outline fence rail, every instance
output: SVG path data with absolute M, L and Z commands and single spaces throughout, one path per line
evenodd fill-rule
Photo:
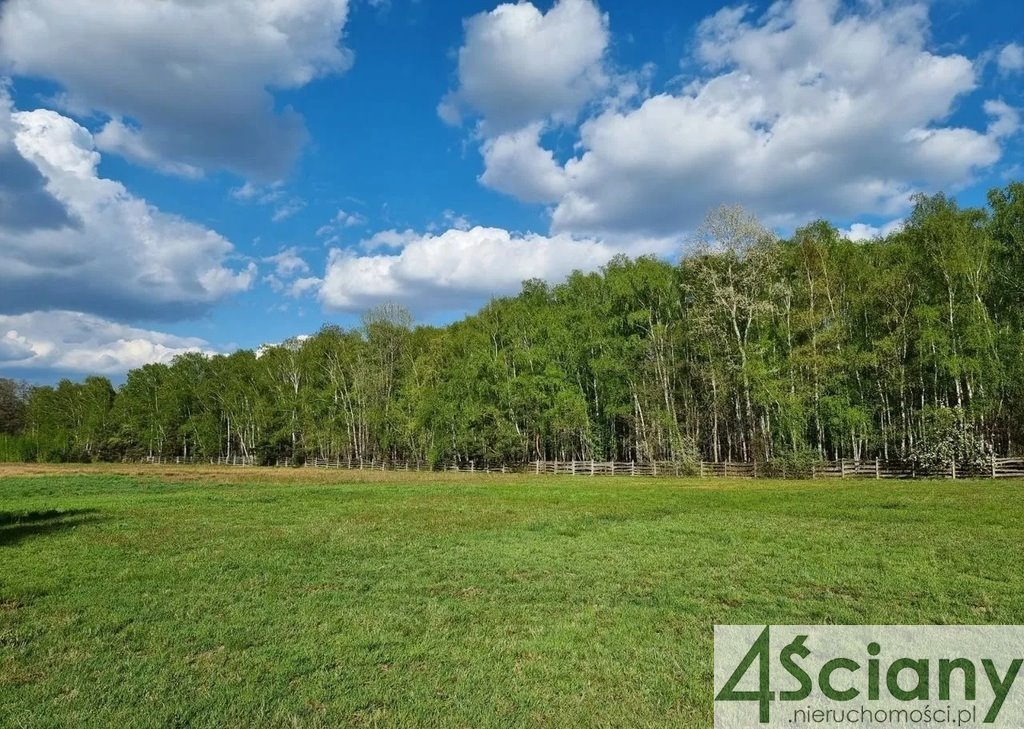
M 155 465 L 219 465 L 242 466 L 257 466 L 257 459 L 252 456 L 221 456 L 214 458 L 205 458 L 176 456 L 172 457 L 156 456 L 147 456 L 137 460 L 123 459 L 124 464 L 132 462 Z
M 857 478 L 861 479 L 972 478 L 1024 478 L 1024 457 L 992 458 L 985 464 L 953 464 L 941 469 L 925 469 L 908 462 L 889 460 L 844 460 L 815 462 L 801 466 L 788 465 L 776 462 L 763 463 L 741 462 L 702 462 L 690 467 L 671 461 L 626 462 L 579 460 L 534 461 L 518 465 L 478 465 L 473 462 L 432 465 L 424 461 L 373 460 L 312 458 L 300 464 L 308 468 L 379 471 L 441 471 L 488 474 L 495 473 L 525 473 L 539 475 L 608 476 L 698 476 L 704 478 L 787 478 L 834 479 Z M 222 456 L 217 458 L 149 457 L 141 459 L 142 463 L 161 465 L 203 464 L 253 467 L 258 463 L 253 456 Z M 288 467 L 294 465 L 289 458 L 276 460 L 273 466 Z

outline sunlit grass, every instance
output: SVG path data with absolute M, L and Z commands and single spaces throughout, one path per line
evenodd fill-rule
M 0 469 L 0 726 L 664 726 L 705 727 L 711 724 L 712 626 L 717 623 L 1019 623 L 1023 622 L 1024 487 L 1009 482 L 742 482 L 392 474 L 267 470 L 77 468 L 81 471 Z

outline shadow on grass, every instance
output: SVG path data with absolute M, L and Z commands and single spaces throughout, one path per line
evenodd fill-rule
M 38 536 L 43 536 L 74 528 L 80 525 L 98 521 L 96 509 L 79 509 L 77 510 L 51 510 L 27 512 L 0 512 L 0 547 L 13 545 L 26 539 Z

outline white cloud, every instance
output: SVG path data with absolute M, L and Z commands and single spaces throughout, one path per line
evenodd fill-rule
M 988 129 L 988 135 L 995 139 L 1002 139 L 1016 134 L 1021 128 L 1020 114 L 1017 109 L 1000 100 L 990 100 L 985 102 L 984 109 L 991 119 Z
M 273 263 L 275 267 L 276 276 L 283 278 L 291 278 L 297 275 L 304 274 L 309 272 L 309 267 L 305 260 L 299 255 L 299 249 L 295 246 L 283 249 L 275 255 L 264 258 L 265 262 Z
M 338 225 L 344 227 L 357 227 L 365 225 L 367 221 L 365 217 L 357 213 L 348 212 L 340 208 L 335 217 L 334 222 Z
M 581 236 L 636 235 L 671 236 L 693 228 L 707 210 L 723 203 L 741 203 L 769 219 L 840 217 L 862 214 L 897 215 L 905 210 L 914 191 L 962 185 L 1001 158 L 1003 140 L 1020 126 L 1016 111 L 1000 101 L 990 101 L 984 106 L 993 121 L 985 131 L 953 126 L 946 121 L 960 98 L 977 87 L 976 70 L 970 59 L 954 54 L 942 55 L 929 49 L 927 10 L 922 4 L 863 4 L 852 10 L 837 0 L 780 0 L 762 17 L 752 21 L 747 7 L 725 9 L 703 22 L 697 33 L 694 60 L 702 74 L 679 92 L 658 94 L 631 108 L 613 103 L 581 125 L 576 155 L 560 167 L 553 154 L 540 145 L 538 129 L 529 129 L 485 142 L 483 183 L 528 201 L 553 204 L 552 230 Z
M 266 186 L 258 185 L 248 181 L 239 187 L 230 190 L 230 194 L 233 199 L 243 202 L 257 202 L 260 204 L 270 204 L 278 201 L 284 196 L 285 192 L 282 181 L 277 181 Z
M 293 216 L 302 210 L 306 207 L 306 202 L 298 198 L 290 198 L 276 208 L 272 216 L 272 222 L 280 222 Z
M 160 210 L 129 193 L 121 183 L 98 176 L 99 155 L 88 130 L 52 110 L 13 113 L 14 144 L 20 154 L 45 179 L 46 191 L 65 208 L 74 224 L 12 233 L 0 229 L 0 312 L 18 312 L 48 309 L 75 309 L 120 318 L 138 317 L 176 319 L 200 313 L 221 299 L 250 287 L 256 272 L 253 264 L 228 265 L 234 254 L 233 245 L 216 232 Z
M 287 172 L 307 136 L 300 116 L 289 108 L 276 112 L 273 90 L 300 88 L 318 76 L 343 71 L 351 65 L 351 54 L 339 44 L 349 9 L 349 0 L 125 0 L 99 7 L 95 0 L 7 0 L 0 15 L 0 63 L 6 62 L 15 75 L 49 78 L 64 86 L 64 104 L 77 112 L 98 111 L 110 117 L 110 123 L 97 137 L 101 147 L 164 170 L 179 173 L 196 169 L 222 168 L 258 178 L 275 179 Z
M 0 365 L 8 365 L 13 362 L 18 362 L 25 361 L 35 356 L 32 344 L 26 337 L 22 336 L 15 330 L 8 330 L 0 338 Z
M 51 311 L 0 316 L 0 366 L 103 374 L 119 374 L 148 363 L 168 363 L 177 355 L 192 352 L 211 353 L 212 347 L 203 339 L 182 337 L 128 326 L 90 315 L 66 311 Z
M 317 277 L 303 277 L 295 280 L 291 285 L 289 289 L 289 295 L 295 298 L 298 298 L 310 292 L 317 290 L 322 285 L 323 280 Z
M 421 238 L 420 234 L 411 229 L 400 231 L 392 229 L 377 232 L 369 238 L 365 239 L 359 244 L 359 248 L 367 252 L 372 252 L 382 250 L 398 250 L 413 243 Z
M 1016 43 L 1011 43 L 1002 48 L 996 59 L 998 69 L 1004 74 L 1008 75 L 1018 73 L 1024 71 L 1024 46 Z
M 541 123 L 536 123 L 517 131 L 486 140 L 481 149 L 486 169 L 479 179 L 482 183 L 491 188 L 514 196 L 526 202 L 548 202 L 559 199 L 568 189 L 565 172 L 555 160 L 553 154 L 540 146 Z
M 608 19 L 591 0 L 559 0 L 546 14 L 530 3 L 503 4 L 491 11 L 478 14 L 465 21 L 465 41 L 458 54 L 458 89 L 449 93 L 439 107 L 439 113 L 446 122 L 457 124 L 466 111 L 483 115 L 482 130 L 486 136 L 508 132 L 533 122 L 551 118 L 557 121 L 573 121 L 580 107 L 610 83 L 601 63 L 609 40 Z
M 443 212 L 442 218 L 447 227 L 459 230 L 468 230 L 473 226 L 468 217 L 464 215 L 456 213 L 455 211 L 448 209 Z
M 201 169 L 192 165 L 164 160 L 158 152 L 151 147 L 145 137 L 139 133 L 139 130 L 128 126 L 119 120 L 111 120 L 94 137 L 96 147 L 102 151 L 120 155 L 145 166 L 153 167 L 164 173 L 195 179 L 201 177 L 203 173 Z
M 343 209 L 339 209 L 335 215 L 330 221 L 319 228 L 316 232 L 316 237 L 329 237 L 329 243 L 338 239 L 337 235 L 341 230 L 346 228 L 361 227 L 365 225 L 367 221 L 365 217 L 358 213 L 349 212 Z
M 901 218 L 887 222 L 879 226 L 862 223 L 855 223 L 851 225 L 849 229 L 839 231 L 840 235 L 854 242 L 862 242 L 884 237 L 900 230 L 904 227 L 905 221 Z
M 469 230 L 449 230 L 440 235 L 387 232 L 374 237 L 401 243 L 402 248 L 396 252 L 361 254 L 351 250 L 331 249 L 319 296 L 326 309 L 355 311 L 386 301 L 401 301 L 416 310 L 439 310 L 463 307 L 494 295 L 505 295 L 517 292 L 522 281 L 532 278 L 559 280 L 576 269 L 593 270 L 607 262 L 620 249 L 594 240 L 579 240 L 566 235 L 548 237 L 532 234 L 514 235 L 503 229 L 476 227 Z M 633 253 L 650 247 L 641 245 L 633 247 Z M 370 245 L 363 248 L 371 251 L 380 246 Z
M 283 181 L 279 180 L 266 185 L 253 184 L 250 180 L 239 187 L 231 189 L 229 193 L 231 198 L 243 204 L 257 204 L 263 206 L 273 206 L 271 221 L 277 223 L 293 217 L 307 207 L 307 202 L 303 199 L 288 192 Z
M 43 228 L 61 228 L 74 224 L 63 204 L 46 189 L 46 180 L 35 166 L 21 155 L 14 142 L 16 130 L 12 115 L 13 107 L 5 80 L 0 77 L 0 172 L 0 231 L 22 232 Z

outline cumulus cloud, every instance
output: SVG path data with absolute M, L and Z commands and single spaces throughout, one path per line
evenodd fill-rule
M 277 254 L 262 259 L 266 262 L 274 264 L 276 275 L 282 278 L 289 278 L 309 272 L 309 267 L 305 260 L 299 255 L 299 249 L 294 246 L 280 250 Z
M 315 291 L 322 285 L 323 280 L 317 277 L 301 277 L 292 282 L 288 289 L 288 294 L 294 298 L 298 298 L 305 295 L 310 292 Z
M 4 82 L 0 79 L 0 179 L 0 231 L 23 232 L 35 229 L 60 228 L 71 225 L 72 221 L 65 206 L 46 189 L 46 180 L 36 167 L 21 155 L 14 143 L 15 127 L 12 115 L 13 105 Z
M 193 179 L 201 177 L 204 171 L 193 165 L 176 162 L 163 159 L 161 155 L 137 129 L 127 126 L 123 121 L 115 119 L 108 122 L 95 136 L 94 140 L 97 148 L 105 152 L 117 154 L 165 173 Z
M 552 152 L 541 147 L 540 143 L 541 123 L 534 123 L 520 130 L 485 141 L 481 149 L 486 169 L 479 179 L 482 183 L 491 188 L 514 196 L 525 202 L 549 202 L 561 198 L 568 190 L 565 172 L 556 161 Z
M 0 337 L 0 365 L 6 365 L 15 362 L 21 362 L 36 356 L 31 343 L 26 337 L 24 337 L 18 334 L 17 330 L 9 330 Z
M 441 310 L 461 307 L 495 295 L 505 295 L 517 292 L 522 281 L 532 278 L 559 280 L 576 269 L 593 270 L 610 260 L 620 250 L 602 242 L 563 235 L 549 237 L 533 234 L 515 235 L 504 229 L 476 227 L 467 230 L 451 229 L 439 235 L 389 231 L 374 236 L 378 240 L 362 246 L 366 253 L 350 250 L 334 249 L 330 251 L 325 274 L 318 295 L 327 309 L 345 311 L 357 311 L 385 301 L 402 302 L 417 310 Z M 382 241 L 401 248 L 387 253 L 378 252 Z
M 349 9 L 349 0 L 161 0 L 126 0 L 99 11 L 95 0 L 7 0 L 0 8 L 0 62 L 6 62 L 16 75 L 50 78 L 63 86 L 66 107 L 79 113 L 100 112 L 110 120 L 97 137 L 99 147 L 168 172 L 191 175 L 200 169 L 221 168 L 262 179 L 275 179 L 286 173 L 307 137 L 301 117 L 291 109 L 275 110 L 274 90 L 299 88 L 321 75 L 343 71 L 351 65 L 351 54 L 339 44 Z
M 8 313 L 50 309 L 73 309 L 122 319 L 135 317 L 178 319 L 200 313 L 225 297 L 250 287 L 256 272 L 254 264 L 229 265 L 234 246 L 216 232 L 160 210 L 129 193 L 121 183 L 98 176 L 99 156 L 91 134 L 77 123 L 51 110 L 37 110 L 12 114 L 14 148 L 45 181 L 45 191 L 63 207 L 72 223 L 63 227 L 51 226 L 13 232 L 0 227 L 0 311 Z
M 277 254 L 261 259 L 266 263 L 274 264 L 274 271 L 262 279 L 275 293 L 284 294 L 297 299 L 320 284 L 320 278 L 309 276 L 310 267 L 300 254 L 300 249 L 295 246 L 281 249 Z
M 503 4 L 491 11 L 478 14 L 465 21 L 465 40 L 458 54 L 458 88 L 447 95 L 439 107 L 439 113 L 446 122 L 458 125 L 464 112 L 482 115 L 481 129 L 486 136 L 501 134 L 540 120 L 573 121 L 581 106 L 610 83 L 601 63 L 609 40 L 608 19 L 591 0 L 559 0 L 546 14 L 530 3 Z
M 900 230 L 904 227 L 905 221 L 901 218 L 887 222 L 879 226 L 862 223 L 853 223 L 850 228 L 839 231 L 842 236 L 853 242 L 862 242 L 884 237 Z
M 419 239 L 421 234 L 411 229 L 400 231 L 392 229 L 378 232 L 360 242 L 359 248 L 367 252 L 372 252 L 382 250 L 399 250 Z
M 1003 47 L 996 58 L 998 70 L 1007 75 L 1019 73 L 1024 71 L 1024 46 L 1016 43 L 1011 43 Z
M 192 352 L 212 353 L 210 345 L 202 339 L 176 336 L 160 332 L 137 328 L 82 313 L 66 311 L 52 311 L 0 316 L 0 366 L 115 375 L 149 363 L 168 363 L 177 355 Z
M 921 4 L 867 4 L 851 9 L 836 0 L 780 0 L 761 17 L 752 17 L 748 6 L 724 9 L 699 25 L 692 64 L 700 74 L 679 91 L 656 94 L 631 107 L 611 104 L 581 125 L 576 154 L 560 166 L 535 129 L 524 129 L 485 142 L 483 183 L 527 201 L 552 204 L 552 231 L 584 236 L 677 234 L 692 228 L 707 210 L 723 203 L 740 202 L 770 220 L 902 213 L 915 191 L 960 185 L 1001 158 L 1003 140 L 1020 128 L 1018 112 L 997 99 L 984 104 L 992 124 L 981 130 L 952 126 L 946 122 L 959 98 L 977 88 L 976 66 L 966 57 L 929 50 L 927 9 Z

